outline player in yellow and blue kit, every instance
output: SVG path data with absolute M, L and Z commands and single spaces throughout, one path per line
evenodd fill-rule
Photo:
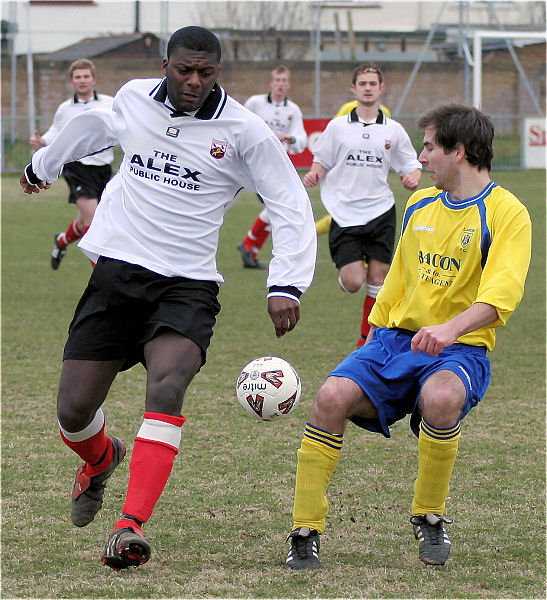
M 425 131 L 420 161 L 431 174 L 435 187 L 415 192 L 406 205 L 400 239 L 390 268 L 369 318 L 371 329 L 366 343 L 335 368 L 317 394 L 298 454 L 293 528 L 290 534 L 291 546 L 285 565 L 293 569 L 319 568 L 319 535 L 325 531 L 328 504 L 326 492 L 342 448 L 347 419 L 368 430 L 390 437 L 389 426 L 410 413 L 410 426 L 418 438 L 418 471 L 414 486 L 411 521 L 419 546 L 419 557 L 425 564 L 442 565 L 447 560 L 451 544 L 443 525 L 452 521 L 444 516 L 449 484 L 457 453 L 461 419 L 484 397 L 490 378 L 490 362 L 486 352 L 494 349 L 496 328 L 505 325 L 522 298 L 531 255 L 531 222 L 525 206 L 513 195 L 489 179 L 494 131 L 490 119 L 478 110 L 458 105 L 447 105 L 426 113 L 418 122 Z

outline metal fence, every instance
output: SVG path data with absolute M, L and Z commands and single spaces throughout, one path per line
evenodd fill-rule
M 494 147 L 494 153 L 493 169 L 519 169 L 525 167 L 522 160 L 522 129 L 523 117 L 506 115 L 498 116 L 492 116 L 496 132 Z M 2 132 L 1 173 L 19 173 L 29 161 L 31 156 L 31 149 L 28 143 L 29 123 L 28 117 L 2 117 Z M 423 132 L 416 129 L 417 115 L 403 115 L 395 119 L 403 125 L 409 134 L 418 153 L 422 147 Z M 38 127 L 42 132 L 46 130 L 54 115 L 52 115 L 37 118 Z

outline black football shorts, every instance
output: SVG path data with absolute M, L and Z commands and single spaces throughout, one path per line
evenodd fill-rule
M 102 193 L 112 174 L 112 170 L 110 165 L 85 165 L 77 161 L 68 163 L 63 167 L 63 173 L 69 188 L 69 198 L 68 202 L 74 204 L 81 197 L 94 198 L 100 201 Z
M 388 211 L 364 225 L 341 227 L 333 220 L 329 232 L 329 247 L 332 259 L 337 269 L 356 261 L 374 259 L 386 264 L 391 263 L 394 248 L 396 223 L 396 210 L 394 205 Z
M 70 325 L 68 337 L 64 352 L 63 359 L 100 361 L 125 359 L 122 371 L 140 362 L 144 363 L 144 345 L 163 329 L 175 330 L 198 345 L 201 350 L 203 365 L 220 307 L 217 298 L 219 287 L 216 282 L 194 280 L 179 276 L 167 277 L 153 272 L 140 266 L 105 257 L 100 257 L 87 286 L 76 308 L 74 317 Z

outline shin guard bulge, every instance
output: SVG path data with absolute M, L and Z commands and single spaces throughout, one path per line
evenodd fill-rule
M 182 426 L 185 420 L 183 416 L 175 416 L 159 413 L 145 412 L 143 422 L 137 434 L 129 467 L 130 475 L 126 498 L 122 512 L 136 518 L 142 523 L 146 522 L 152 514 L 154 508 L 161 495 L 170 475 L 175 457 L 179 449 L 182 433 Z
M 434 428 L 425 421 L 421 420 L 418 443 L 418 474 L 414 486 L 414 498 L 412 504 L 412 515 L 424 515 L 428 513 L 444 515 L 445 503 L 449 490 L 449 485 L 457 455 L 459 440 L 461 436 L 460 423 L 448 428 Z
M 333 434 L 307 423 L 303 439 L 298 453 L 298 460 L 293 518 L 293 530 L 305 526 L 323 533 L 326 527 L 326 519 L 328 512 L 328 502 L 326 494 L 331 477 L 338 462 L 343 442 L 343 434 Z

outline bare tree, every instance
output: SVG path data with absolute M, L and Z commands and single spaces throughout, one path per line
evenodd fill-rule
M 292 1 L 227 1 L 225 2 L 201 2 L 199 6 L 199 17 L 202 25 L 219 32 L 223 45 L 223 51 L 229 58 L 270 60 L 277 59 L 301 59 L 309 48 L 309 32 L 312 28 L 313 14 L 310 2 Z

